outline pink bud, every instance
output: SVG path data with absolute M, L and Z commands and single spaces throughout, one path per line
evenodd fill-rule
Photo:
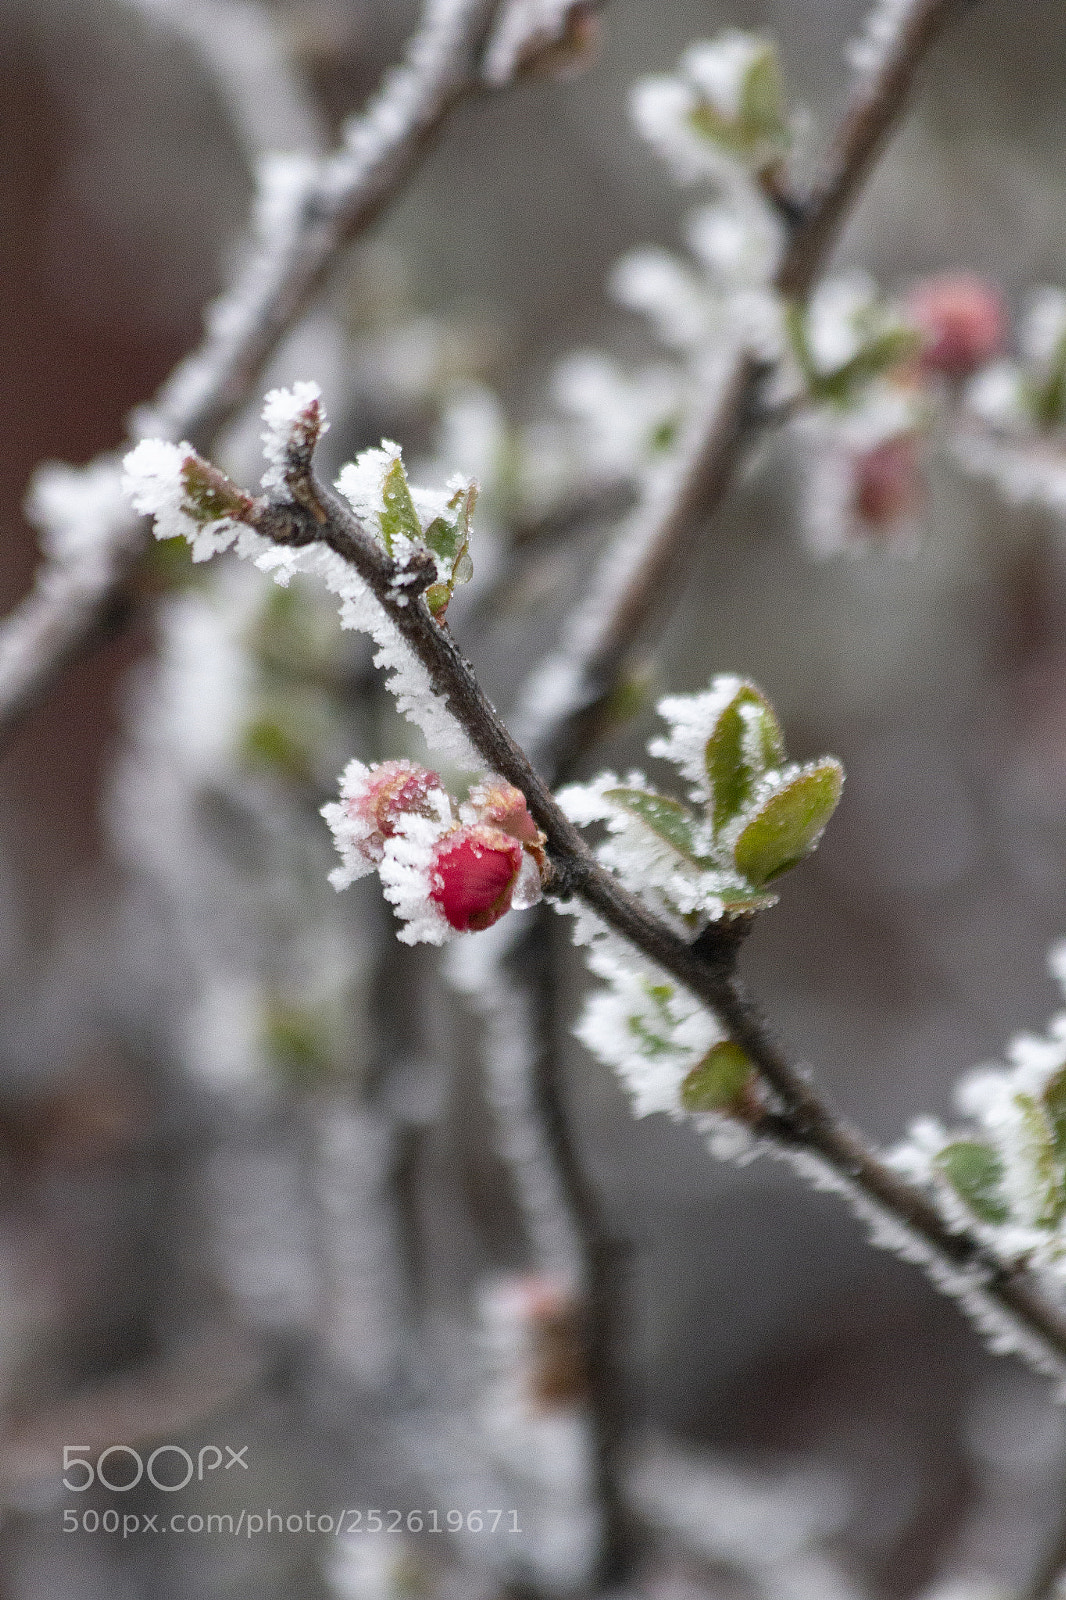
M 917 440 L 913 434 L 903 434 L 890 438 L 858 455 L 853 464 L 854 475 L 853 505 L 856 516 L 870 531 L 881 532 L 890 531 L 918 510 L 923 496 L 919 474 Z
M 973 274 L 960 272 L 940 275 L 921 281 L 911 292 L 908 302 L 909 313 L 923 335 L 923 345 L 918 357 L 919 364 L 925 371 L 960 380 L 1003 350 L 1007 318 L 1003 296 L 996 286 Z
M 473 787 L 469 794 L 468 805 L 479 821 L 496 828 L 516 839 L 527 848 L 536 861 L 539 868 L 544 869 L 546 859 L 543 847 L 547 838 L 537 826 L 529 811 L 525 797 L 519 789 L 499 776 L 491 775 Z
M 446 835 L 436 847 L 430 872 L 430 897 L 440 909 L 450 926 L 460 932 L 485 930 L 499 920 L 511 907 L 513 893 L 523 865 L 523 850 L 517 840 L 498 828 L 479 823 L 465 825 Z
M 369 861 L 381 861 L 386 840 L 394 836 L 403 816 L 413 813 L 429 817 L 439 815 L 430 795 L 444 793 L 439 775 L 406 759 L 388 761 L 371 766 L 359 784 L 342 795 L 345 810 L 352 820 L 363 825 L 366 831 L 359 841 L 359 848 Z

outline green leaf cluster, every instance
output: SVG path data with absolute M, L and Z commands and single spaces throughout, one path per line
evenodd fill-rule
M 477 485 L 463 486 L 454 492 L 442 512 L 423 530 L 411 493 L 408 479 L 401 459 L 397 457 L 386 474 L 383 485 L 383 508 L 379 518 L 383 542 L 389 555 L 396 555 L 404 542 L 427 547 L 437 560 L 437 581 L 426 590 L 426 600 L 432 614 L 438 621 L 443 620 L 455 589 L 470 580 L 473 570 L 469 550 L 472 515 L 477 496 Z
M 840 763 L 830 756 L 801 767 L 787 765 L 782 730 L 772 706 L 756 685 L 743 681 L 718 715 L 704 747 L 707 799 L 703 815 L 675 798 L 642 788 L 619 786 L 604 791 L 604 799 L 645 828 L 677 858 L 679 868 L 691 878 L 694 871 L 707 874 L 707 893 L 722 899 L 728 915 L 756 912 L 774 903 L 765 887 L 813 851 L 840 797 L 844 775 Z
M 1035 1198 L 1035 1215 L 1030 1219 L 1037 1228 L 1055 1231 L 1066 1216 L 1066 1068 L 1056 1073 L 1039 1094 L 1018 1091 L 1012 1098 L 1018 1117 L 1019 1153 L 1029 1171 Z M 979 1221 L 998 1225 L 1010 1220 L 1011 1212 L 1003 1187 L 1004 1168 L 1001 1155 L 990 1142 L 961 1138 L 945 1146 L 936 1159 L 936 1170 Z

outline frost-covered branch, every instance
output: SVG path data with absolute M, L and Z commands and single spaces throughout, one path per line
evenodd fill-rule
M 703 382 L 703 397 L 687 419 L 670 468 L 651 477 L 641 502 L 610 549 L 566 628 L 560 649 L 534 670 L 519 705 L 515 729 L 543 771 L 564 772 L 587 741 L 639 638 L 664 609 L 694 551 L 700 531 L 725 497 L 752 437 L 767 413 L 759 401 L 763 362 L 745 339 Z M 776 206 L 786 234 L 772 285 L 779 295 L 800 303 L 808 297 L 864 184 L 879 150 L 901 115 L 927 53 L 968 0 L 878 0 L 871 13 L 857 81 L 821 173 L 809 194 Z M 644 110 L 645 131 L 655 140 L 663 113 L 656 103 Z M 780 183 L 780 165 L 771 158 L 753 174 Z M 689 153 L 674 149 L 675 159 Z
M 495 776 L 476 785 L 457 817 L 438 776 L 403 762 L 360 771 L 349 805 L 333 824 L 348 861 L 337 886 L 376 862 L 410 939 L 441 943 L 451 930 L 486 928 L 515 903 L 533 862 L 547 894 L 579 903 L 587 942 L 614 939 L 714 1014 L 726 1034 L 725 1053 L 709 1053 L 686 1107 L 697 1114 L 732 1108 L 736 1128 L 784 1154 L 810 1181 L 846 1194 L 880 1240 L 924 1265 L 940 1288 L 960 1301 L 999 1348 L 1016 1350 L 1042 1370 L 1066 1375 L 1066 1316 L 1040 1292 L 1020 1260 L 1004 1262 L 977 1230 L 943 1214 L 931 1197 L 883 1160 L 831 1108 L 775 1038 L 734 972 L 738 950 L 752 913 L 767 898 L 764 885 L 812 846 L 839 794 L 840 770 L 832 760 L 788 767 L 773 712 L 753 687 L 722 679 L 707 696 L 663 703 L 674 730 L 655 750 L 678 763 L 706 807 L 706 819 L 643 786 L 637 774 L 621 787 L 602 779 L 562 806 L 488 701 L 443 620 L 450 593 L 466 555 L 471 487 L 458 483 L 435 499 L 409 489 L 397 451 L 370 452 L 341 474 L 338 494 L 314 476 L 311 455 L 324 420 L 313 384 L 268 397 L 266 494 L 253 498 L 185 446 L 146 441 L 127 459 L 129 486 L 139 510 L 154 514 L 159 535 L 186 534 L 201 558 L 232 545 L 283 580 L 298 570 L 316 571 L 341 598 L 342 621 L 373 633 L 401 708 L 469 770 L 483 763 Z M 647 836 L 639 851 L 597 859 L 570 818 L 615 817 L 617 833 L 639 821 Z M 651 979 L 648 1000 L 669 1010 L 671 991 L 663 995 Z M 718 921 L 697 915 L 697 906 L 714 900 Z M 642 899 L 622 879 L 652 890 Z
M 244 405 L 263 367 L 310 302 L 342 247 L 368 227 L 399 190 L 457 102 L 482 89 L 502 87 L 544 53 L 571 43 L 577 52 L 594 6 L 576 1 L 538 10 L 523 0 L 428 0 L 403 65 L 391 72 L 364 113 L 349 122 L 339 147 L 321 158 L 300 154 L 265 160 L 259 171 L 256 227 L 234 283 L 209 310 L 205 335 L 199 348 L 179 364 L 139 422 L 142 431 L 191 440 L 206 449 Z M 68 474 L 65 512 L 46 542 L 45 558 L 30 593 L 0 626 L 0 739 L 4 738 L 117 612 L 116 597 L 144 548 L 143 529 L 120 495 L 118 457 L 105 457 L 86 468 L 86 507 L 78 506 L 78 476 Z M 492 80 L 482 58 L 485 49 L 492 53 Z

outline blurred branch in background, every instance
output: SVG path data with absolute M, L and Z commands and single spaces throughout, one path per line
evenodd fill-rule
M 520 699 L 515 733 L 551 782 L 565 775 L 596 734 L 606 704 L 651 622 L 663 618 L 706 524 L 720 506 L 762 420 L 757 399 L 763 367 L 743 346 L 716 372 L 690 417 L 670 472 L 653 480 L 643 501 L 608 554 L 564 632 L 562 648 L 538 666 Z M 861 75 L 819 175 L 808 194 L 790 196 L 783 215 L 784 244 L 773 282 L 781 296 L 801 303 L 810 295 L 882 146 L 904 109 L 926 56 L 954 18 L 971 0 L 914 0 L 903 6 L 881 7 L 892 18 Z
M 264 365 L 302 313 L 343 246 L 371 224 L 402 185 L 457 103 L 487 86 L 480 62 L 494 19 L 512 30 L 494 59 L 494 88 L 506 81 L 500 62 L 511 61 L 513 70 L 527 70 L 530 41 L 521 24 L 521 8 L 494 0 L 428 0 L 422 25 L 410 44 L 405 65 L 392 73 L 367 111 L 347 124 L 342 146 L 318 159 L 308 152 L 266 161 L 259 170 L 256 227 L 236 282 L 210 310 L 204 344 L 173 373 L 138 426 L 208 447 L 243 406 Z M 143 527 L 131 517 L 119 494 L 117 464 L 102 461 L 85 470 L 93 477 L 93 511 L 75 509 L 65 539 L 52 536 L 32 593 L 0 628 L 0 738 L 6 737 L 59 673 L 93 638 L 121 621 L 121 587 L 145 547 Z M 533 55 L 554 49 L 572 10 L 589 11 L 586 1 L 552 8 L 546 41 L 534 16 Z M 184 22 L 202 40 L 203 21 L 194 14 Z

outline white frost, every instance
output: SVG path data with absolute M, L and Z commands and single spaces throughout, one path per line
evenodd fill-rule
M 262 435 L 265 457 L 269 466 L 261 479 L 263 490 L 288 497 L 285 476 L 286 459 L 293 431 L 310 406 L 321 401 L 321 389 L 315 381 L 295 382 L 291 389 L 279 388 L 269 391 L 265 398 L 262 414 L 265 429 Z M 328 430 L 329 423 L 322 412 L 319 434 Z

